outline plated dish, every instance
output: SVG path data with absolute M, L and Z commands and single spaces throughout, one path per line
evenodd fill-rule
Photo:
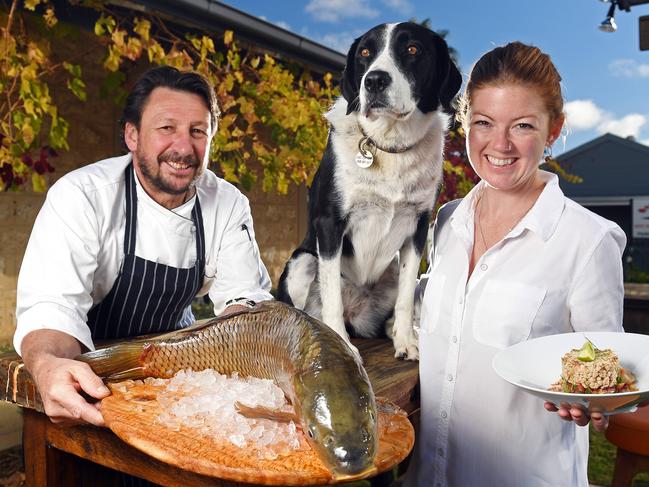
M 556 404 L 580 404 L 590 411 L 599 411 L 609 414 L 634 411 L 638 403 L 649 400 L 649 335 L 630 334 L 609 332 L 578 332 L 541 337 L 522 342 L 499 352 L 494 358 L 492 365 L 496 373 L 506 381 L 544 400 Z M 590 340 L 592 351 L 585 345 Z M 580 353 L 585 360 L 579 360 Z M 606 379 L 607 373 L 612 378 Z M 630 370 L 634 377 L 628 375 Z

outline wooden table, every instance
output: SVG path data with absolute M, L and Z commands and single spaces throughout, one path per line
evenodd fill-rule
M 62 427 L 51 423 L 43 411 L 42 404 L 38 392 L 18 356 L 14 354 L 0 355 L 0 399 L 23 406 L 24 410 L 23 443 L 27 486 L 41 487 L 46 486 L 94 486 L 98 487 L 115 485 L 112 472 L 103 467 L 137 476 L 165 486 L 215 486 L 226 487 L 243 485 L 194 474 L 158 461 L 123 442 L 108 429 L 89 426 Z M 416 362 L 399 361 L 393 358 L 394 351 L 390 340 L 354 340 L 363 357 L 365 366 L 376 395 L 387 398 L 412 415 L 418 411 L 418 367 Z

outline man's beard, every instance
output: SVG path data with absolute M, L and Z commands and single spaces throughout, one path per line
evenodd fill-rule
M 158 169 L 163 162 L 172 162 L 189 164 L 198 168 L 195 176 L 185 187 L 174 187 L 162 178 L 160 170 L 157 175 L 152 172 L 152 167 L 149 159 L 141 152 L 137 150 L 136 155 L 139 165 L 138 165 L 144 179 L 150 184 L 162 192 L 173 195 L 180 195 L 185 193 L 196 184 L 196 182 L 202 174 L 199 161 L 194 154 L 189 154 L 185 156 L 181 156 L 176 152 L 166 152 L 157 157 Z

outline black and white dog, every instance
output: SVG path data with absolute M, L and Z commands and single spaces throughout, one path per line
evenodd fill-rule
M 461 75 L 449 56 L 448 48 L 443 38 L 417 23 L 381 24 L 354 41 L 349 51 L 342 79 L 342 95 L 326 115 L 330 125 L 328 144 L 309 193 L 308 231 L 304 240 L 287 262 L 278 287 L 279 299 L 293 305 L 322 320 L 349 341 L 346 329 L 354 337 L 382 337 L 394 318 L 391 332 L 397 358 L 418 359 L 417 341 L 413 331 L 413 299 L 419 265 L 427 234 L 429 218 L 434 205 L 442 175 L 443 147 L 448 122 L 447 111 L 461 84 Z

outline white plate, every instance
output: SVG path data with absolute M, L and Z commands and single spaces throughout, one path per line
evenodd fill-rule
M 554 335 L 533 339 L 514 345 L 501 351 L 494 357 L 492 365 L 496 373 L 505 380 L 526 391 L 558 406 L 562 403 L 581 404 L 590 411 L 601 411 L 608 414 L 634 411 L 637 404 L 649 399 L 649 335 L 607 332 L 580 332 Z M 638 391 L 632 392 L 601 394 L 585 394 L 554 392 L 546 390 L 561 377 L 561 357 L 570 350 L 582 348 L 586 335 L 598 349 L 611 349 L 619 356 L 621 365 L 636 375 Z

